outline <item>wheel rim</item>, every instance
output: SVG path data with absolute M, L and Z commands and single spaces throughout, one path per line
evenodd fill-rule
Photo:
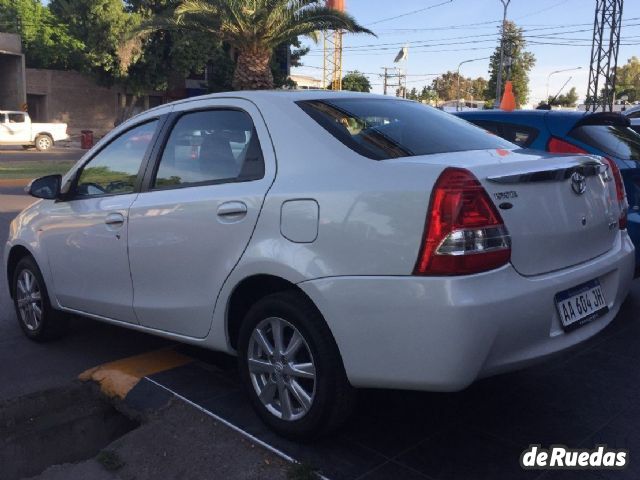
M 268 411 L 278 418 L 288 421 L 295 421 L 306 415 L 313 404 L 316 386 L 316 370 L 313 357 L 307 343 L 297 328 L 283 319 L 276 317 L 271 317 L 262 321 L 254 328 L 249 343 L 248 354 L 248 366 L 251 382 L 259 399 Z
M 50 141 L 47 137 L 43 137 L 38 140 L 38 144 L 39 148 L 44 149 L 48 149 L 50 146 Z
M 40 327 L 42 320 L 42 304 L 41 291 L 35 275 L 30 270 L 23 270 L 18 276 L 16 292 L 17 303 L 20 315 L 20 319 L 29 331 L 35 331 Z

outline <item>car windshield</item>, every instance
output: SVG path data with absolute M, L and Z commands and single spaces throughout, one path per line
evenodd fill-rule
M 373 99 L 328 99 L 297 102 L 300 107 L 332 135 L 348 147 L 360 154 L 372 159 L 381 160 L 402 157 L 461 151 L 495 149 L 514 149 L 518 147 L 459 118 L 419 103 L 403 100 Z
M 575 129 L 569 134 L 574 138 L 603 152 L 607 155 L 615 157 L 622 160 L 633 160 L 640 161 L 640 135 L 630 128 L 619 126 L 595 125 L 585 125 Z

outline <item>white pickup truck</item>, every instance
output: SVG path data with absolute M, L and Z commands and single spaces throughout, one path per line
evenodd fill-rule
M 54 142 L 70 138 L 66 132 L 68 126 L 64 123 L 32 123 L 30 117 L 26 112 L 16 111 L 0 111 L 0 145 L 21 145 L 26 148 L 33 146 L 39 151 L 43 151 L 47 150 L 53 146 Z

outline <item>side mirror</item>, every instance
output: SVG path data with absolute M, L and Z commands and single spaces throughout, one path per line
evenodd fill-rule
M 54 175 L 50 175 L 41 177 L 33 180 L 25 189 L 26 192 L 33 197 L 45 199 L 57 199 L 60 195 L 62 176 L 58 174 Z

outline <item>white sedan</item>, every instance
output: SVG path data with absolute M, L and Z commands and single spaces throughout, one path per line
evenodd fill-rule
M 354 403 L 354 387 L 371 387 L 447 391 L 462 390 L 477 378 L 517 368 L 582 342 L 604 328 L 614 318 L 629 289 L 634 270 L 634 248 L 624 228 L 626 211 L 619 173 L 604 159 L 592 156 L 556 156 L 524 150 L 451 115 L 414 102 L 366 94 L 310 91 L 302 92 L 236 92 L 189 99 L 150 110 L 119 126 L 89 151 L 67 175 L 38 178 L 30 186 L 31 195 L 41 198 L 12 221 L 4 262 L 18 319 L 27 337 L 42 341 L 60 335 L 68 312 L 216 350 L 237 354 L 245 388 L 261 418 L 280 434 L 293 438 L 307 438 L 333 430 L 345 419 Z

